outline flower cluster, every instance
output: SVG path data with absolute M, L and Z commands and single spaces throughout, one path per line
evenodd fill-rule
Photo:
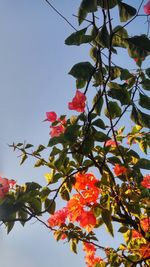
M 10 179 L 0 177 L 0 199 L 2 199 L 6 196 L 10 189 L 11 188 L 13 187 L 16 182 L 13 180 L 8 180 Z
M 96 249 L 94 245 L 89 243 L 85 243 L 84 241 L 83 246 L 83 252 L 84 250 L 86 254 L 85 259 L 85 261 L 88 267 L 92 267 L 96 265 L 95 264 L 102 262 L 104 261 L 99 257 L 95 256 Z
M 68 202 L 66 207 L 56 212 L 48 219 L 48 223 L 50 227 L 60 226 L 65 223 L 67 218 L 70 222 L 78 222 L 80 226 L 87 230 L 89 232 L 95 227 L 96 223 L 96 218 L 91 208 L 95 204 L 96 204 L 100 193 L 100 189 L 95 185 L 98 181 L 93 174 L 90 173 L 86 174 L 81 173 L 77 173 L 75 176 L 75 182 L 74 187 L 78 192 L 78 194 L 74 194 Z
M 65 132 L 66 119 L 65 118 L 61 119 L 62 118 L 57 118 L 57 114 L 53 111 L 49 112 L 46 112 L 46 117 L 45 121 L 49 121 L 52 122 L 52 125 L 50 127 L 51 131 L 50 132 L 50 136 L 53 137 L 51 138 L 56 137 L 60 135 Z M 54 122 L 55 124 L 54 126 L 53 124 Z

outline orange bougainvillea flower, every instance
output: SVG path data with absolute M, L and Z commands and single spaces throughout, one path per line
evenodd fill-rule
M 83 246 L 83 252 L 84 250 L 86 254 L 85 259 L 85 261 L 88 267 L 92 267 L 95 266 L 96 263 L 99 263 L 103 261 L 100 257 L 95 256 L 96 249 L 94 245 L 89 243 L 85 243 L 84 241 Z
M 150 231 L 150 217 L 142 219 L 141 218 L 140 225 L 142 229 L 145 233 Z M 141 233 L 135 230 L 132 230 L 132 237 L 135 238 L 142 238 L 143 237 Z
M 115 167 L 113 169 L 116 176 L 119 176 L 127 173 L 127 168 L 125 168 L 125 167 L 118 164 L 115 164 Z
M 141 183 L 142 186 L 146 188 L 150 189 L 150 175 L 145 175 L 143 178 L 142 182 Z
M 77 194 L 75 194 L 68 202 L 67 206 L 68 210 L 68 216 L 69 220 L 73 222 L 81 215 L 84 210 L 83 211 L 83 207 L 85 204 L 86 203 L 84 199 L 81 195 Z
M 143 244 L 140 246 L 139 253 L 140 253 L 142 258 L 144 259 L 150 257 L 150 243 L 148 244 Z
M 84 242 L 83 245 L 83 251 L 84 251 L 89 254 L 92 254 L 96 252 L 96 249 L 94 245 L 89 243 Z
M 51 216 L 48 220 L 48 222 L 47 220 L 49 226 L 52 227 L 60 226 L 65 223 L 68 213 L 68 211 L 66 207 L 62 208 L 64 209 L 59 210 L 52 215 Z
M 91 188 L 95 187 L 95 185 L 98 181 L 92 173 L 85 174 L 81 173 L 77 173 L 75 176 L 76 181 L 74 187 L 76 188 L 74 189 L 81 190 L 87 189 L 88 188 L 86 187 Z
M 150 231 L 150 217 L 146 218 L 145 218 L 140 221 L 140 224 L 142 228 L 144 231 L 145 232 L 146 232 Z
M 86 204 L 89 204 L 96 203 L 98 199 L 100 192 L 100 191 L 97 187 L 93 187 L 93 188 L 86 190 L 85 189 L 82 193 L 82 196 L 86 202 Z
M 145 14 L 150 15 L 150 0 L 149 0 L 145 6 L 144 4 L 144 10 Z
M 84 228 L 89 232 L 95 227 L 96 223 L 96 219 L 92 211 L 83 211 L 79 217 L 77 219 L 78 223 L 79 221 L 80 226 Z
M 46 117 L 45 121 L 55 122 L 57 119 L 57 114 L 53 111 L 49 112 L 46 112 Z
M 69 102 L 68 106 L 70 110 L 74 110 L 78 112 L 84 112 L 85 110 L 85 105 L 86 97 L 83 93 L 78 90 L 77 89 L 75 96 L 72 100 L 72 102 Z

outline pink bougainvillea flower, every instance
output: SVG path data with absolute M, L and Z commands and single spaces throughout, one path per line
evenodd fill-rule
M 48 220 L 48 222 L 47 220 L 49 226 L 51 227 L 60 226 L 65 223 L 68 213 L 68 211 L 66 207 L 65 207 L 62 209 L 57 211 L 52 215 L 51 216 Z
M 105 147 L 111 146 L 112 147 L 116 147 L 118 143 L 116 145 L 116 142 L 112 140 L 108 140 L 107 142 L 106 140 Z
M 84 112 L 85 110 L 85 105 L 86 97 L 83 93 L 78 90 L 77 89 L 75 96 L 72 100 L 72 102 L 69 102 L 68 106 L 70 110 L 74 110 L 78 112 Z
M 53 111 L 49 112 L 46 112 L 46 117 L 45 121 L 55 122 L 57 119 L 57 114 Z
M 61 124 L 58 125 L 54 126 L 50 126 L 51 129 L 50 134 L 50 135 L 52 138 L 55 137 L 61 136 L 59 135 L 65 132 L 65 127 Z
M 143 178 L 142 182 L 141 183 L 142 186 L 146 188 L 150 189 L 150 175 L 145 175 Z
M 145 6 L 144 4 L 144 10 L 145 14 L 150 15 L 150 0 L 149 0 Z
M 0 199 L 4 198 L 5 196 L 9 191 L 10 185 L 10 181 L 6 178 L 1 178 L 0 176 Z
M 119 176 L 127 173 L 127 168 L 125 168 L 125 167 L 118 164 L 115 164 L 115 167 L 113 169 L 116 176 Z

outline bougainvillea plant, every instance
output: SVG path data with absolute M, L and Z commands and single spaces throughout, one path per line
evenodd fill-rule
M 88 267 L 123 266 L 127 267 L 138 266 L 150 266 L 150 161 L 147 156 L 150 143 L 150 116 L 147 112 L 150 108 L 150 99 L 148 95 L 150 88 L 150 68 L 143 68 L 143 61 L 147 65 L 150 52 L 150 42 L 147 28 L 142 35 L 129 35 L 127 29 L 128 24 L 135 23 L 141 15 L 146 21 L 149 29 L 150 2 L 141 1 L 138 9 L 120 0 L 82 0 L 78 12 L 78 21 L 80 26 L 83 22 L 88 25 L 73 33 L 65 40 L 65 44 L 79 46 L 86 43 L 90 49 L 90 61 L 76 63 L 68 73 L 74 77 L 76 82 L 75 86 L 76 90 L 72 100 L 68 104 L 68 109 L 76 113 L 69 118 L 64 115 L 58 117 L 55 111 L 47 111 L 45 120 L 50 124 L 50 139 L 47 145 L 40 145 L 35 149 L 32 144 L 19 143 L 10 145 L 14 150 L 21 152 L 21 165 L 30 157 L 35 158 L 35 167 L 47 166 L 50 170 L 45 175 L 47 183 L 44 187 L 34 182 L 28 182 L 24 185 L 15 184 L 15 181 L 0 177 L 0 220 L 6 226 L 8 234 L 13 228 L 14 224 L 18 221 L 24 225 L 33 218 L 39 221 L 53 233 L 56 240 L 64 240 L 68 242 L 72 251 L 77 254 L 78 244 L 81 243 L 85 254 L 85 262 Z M 123 235 L 124 241 L 116 247 L 103 246 L 102 240 L 98 240 L 97 234 L 100 228 L 104 229 L 105 226 L 107 232 L 115 238 L 119 235 Z M 126 55 L 135 65 L 135 69 L 131 71 L 126 66 L 126 62 L 121 61 L 121 53 L 124 49 Z M 63 203 L 63 208 L 58 210 L 56 203 L 61 198 Z M 87 93 L 91 90 L 96 93 L 92 100 Z M 118 13 L 118 17 L 113 20 L 114 9 Z M 116 64 L 115 60 L 118 55 L 120 59 L 120 65 Z M 47 222 L 43 217 L 41 216 L 47 213 Z M 43 157 L 43 152 L 47 154 L 47 158 Z M 128 121 L 128 125 L 124 125 L 124 121 Z

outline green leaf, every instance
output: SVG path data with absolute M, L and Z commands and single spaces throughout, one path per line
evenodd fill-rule
M 116 47 L 121 47 L 126 48 L 127 46 L 127 40 L 126 42 L 125 38 L 128 38 L 128 34 L 126 29 L 119 25 L 117 26 L 113 29 L 114 30 L 112 31 L 116 33 L 114 34 L 113 35 L 112 45 Z
M 101 0 L 97 0 L 97 3 L 101 8 L 108 9 L 108 5 L 107 1 Z M 109 0 L 109 7 L 110 9 L 114 7 L 118 4 L 118 0 Z
M 71 251 L 75 253 L 76 255 L 77 253 L 77 240 L 75 239 L 71 239 L 70 242 L 70 247 Z
M 97 115 L 100 115 L 101 113 L 102 108 L 103 106 L 103 101 L 104 103 L 103 98 L 101 95 L 101 92 L 99 91 L 95 96 L 93 100 L 94 110 Z
M 56 204 L 54 200 L 52 199 L 46 199 L 44 205 L 45 207 L 45 211 L 46 209 L 48 213 L 53 214 L 54 214 L 56 208 Z
M 62 151 L 59 149 L 55 146 L 54 146 L 50 154 L 50 156 L 54 156 L 60 153 Z
M 97 0 L 82 0 L 80 7 L 79 6 L 78 17 L 79 25 L 83 22 L 87 15 L 89 13 L 97 11 Z
M 101 214 L 102 216 L 102 218 L 106 226 L 109 233 L 113 236 L 114 236 L 113 232 L 113 228 L 111 220 L 111 212 L 109 210 L 105 209 L 103 209 Z
M 103 120 L 99 119 L 96 120 L 91 123 L 93 124 L 91 125 L 96 126 L 100 128 L 105 130 L 106 128 L 105 124 L 104 124 Z
M 147 109 L 150 110 L 150 97 L 149 97 L 145 95 L 140 93 L 139 96 L 140 97 L 139 100 L 139 105 L 142 106 L 142 107 Z
M 21 157 L 21 160 L 20 165 L 22 165 L 28 157 L 27 156 L 24 152 Z
M 128 105 L 130 102 L 130 95 L 126 88 L 122 86 L 121 88 L 120 86 L 120 89 L 111 88 L 108 92 L 108 96 L 113 97 L 111 98 L 116 99 L 120 101 L 122 105 Z
M 139 159 L 137 163 L 136 162 L 135 167 L 137 167 L 143 169 L 150 170 L 150 160 L 144 158 L 140 158 L 142 159 Z
M 34 166 L 35 167 L 40 167 L 45 165 L 45 163 L 43 159 L 38 159 L 40 160 L 37 160 Z
M 76 45 L 78 46 L 84 43 L 88 43 L 92 41 L 93 37 L 89 35 L 85 35 L 85 34 L 87 30 L 87 28 L 85 28 L 81 30 L 73 33 L 65 40 L 65 44 L 68 45 Z
M 31 198 L 33 199 L 29 201 L 30 206 L 37 215 L 41 213 L 42 206 L 40 198 Z
M 33 145 L 31 144 L 27 144 L 25 147 L 25 149 L 27 149 L 33 147 Z
M 144 90 L 148 90 L 149 92 L 150 88 L 150 80 L 149 79 L 145 79 L 139 84 L 141 84 Z
M 117 103 L 118 102 L 110 101 L 109 100 L 108 107 L 109 105 L 109 110 L 106 108 L 104 111 L 105 116 L 109 118 L 114 119 L 121 116 L 121 109 Z
M 110 79 L 113 80 L 119 77 L 120 77 L 121 73 L 121 69 L 118 67 L 111 67 L 110 70 Z
M 46 200 L 51 191 L 48 187 L 44 187 L 40 193 L 40 197 L 42 202 Z
M 94 137 L 95 141 L 102 142 L 104 142 L 110 139 L 107 135 L 102 132 L 97 131 L 94 133 Z
M 88 81 L 91 77 L 93 74 L 95 69 L 90 62 L 82 62 L 75 64 L 72 68 L 69 73 L 71 75 L 77 79 L 82 79 Z
M 136 106 L 133 106 L 131 114 L 131 119 L 137 124 L 142 126 L 143 127 L 150 128 L 150 115 L 147 114 L 142 112 L 137 108 L 134 107 Z
M 127 80 L 133 77 L 133 73 L 132 75 L 127 69 L 121 69 L 121 74 L 120 79 L 123 80 Z
M 24 210 L 20 209 L 18 212 L 18 217 L 20 220 L 20 224 L 21 222 L 22 226 L 24 226 L 28 217 L 27 211 L 26 213 Z
M 84 140 L 82 144 L 82 153 L 85 155 L 89 155 L 87 154 L 91 153 L 92 150 L 94 146 L 94 141 L 93 136 L 89 135 L 84 139 Z
M 100 46 L 106 48 L 104 47 L 109 48 L 110 44 L 110 39 L 106 24 L 105 23 L 102 27 L 102 28 L 98 33 L 97 38 L 96 36 L 96 41 Z
M 127 4 L 120 2 L 119 5 L 119 10 L 120 20 L 121 22 L 125 22 L 129 20 L 131 18 L 136 15 L 136 11 L 137 12 L 135 8 Z
M 81 79 L 77 79 L 76 82 L 76 87 L 77 89 L 81 89 L 85 87 L 86 83 L 86 80 Z
M 132 45 L 136 46 L 138 48 L 139 48 L 145 51 L 150 52 L 150 41 L 146 35 L 139 35 L 141 36 L 136 36 L 129 38 L 125 39 L 129 42 L 128 43 L 134 44 Z
M 37 149 L 36 152 L 38 153 L 44 150 L 45 148 L 46 147 L 40 144 Z

